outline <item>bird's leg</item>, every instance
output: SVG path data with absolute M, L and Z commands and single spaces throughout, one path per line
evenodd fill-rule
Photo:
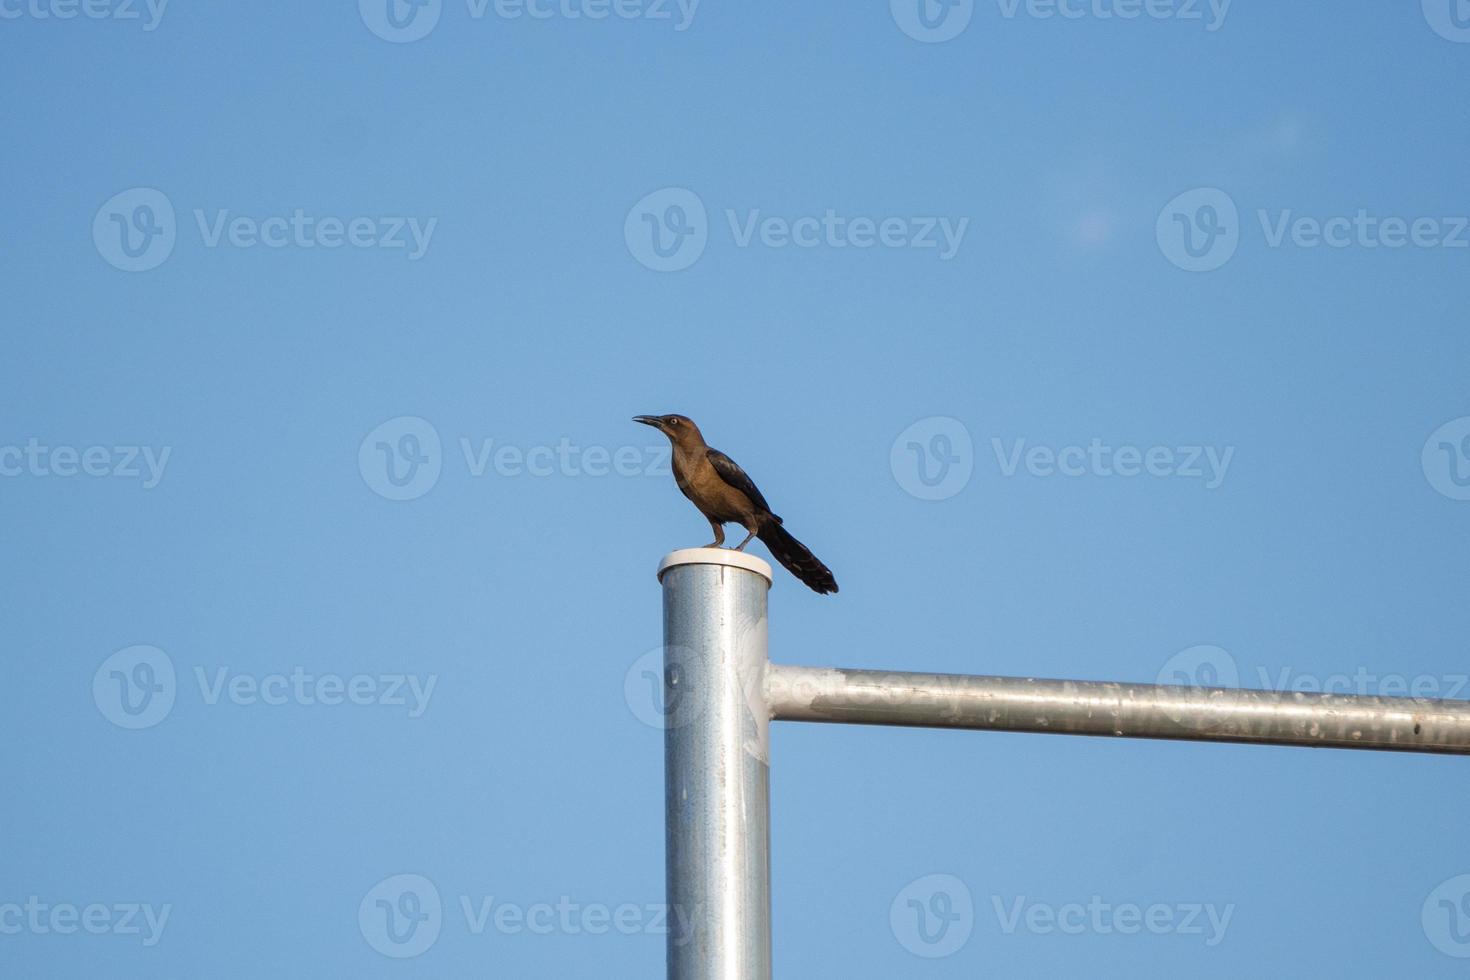
M 725 536 L 722 525 L 710 518 L 710 522 L 715 534 L 715 538 L 713 542 L 702 547 L 709 548 L 718 548 L 723 546 L 725 540 Z
M 743 551 L 750 541 L 755 537 L 757 532 L 754 530 L 750 530 L 745 539 L 734 549 L 738 551 Z

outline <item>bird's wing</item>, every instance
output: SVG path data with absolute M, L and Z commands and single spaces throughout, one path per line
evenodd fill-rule
M 724 482 L 743 493 L 759 508 L 767 514 L 771 514 L 771 508 L 751 479 L 740 466 L 722 452 L 711 448 L 707 450 L 707 456 L 716 472 Z

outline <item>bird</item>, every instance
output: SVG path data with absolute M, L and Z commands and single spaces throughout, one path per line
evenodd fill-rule
M 811 551 L 784 528 L 782 519 L 773 513 L 765 498 L 745 471 L 725 454 L 707 445 L 697 425 L 685 415 L 638 415 L 632 420 L 656 428 L 668 437 L 672 445 L 672 466 L 677 486 L 708 519 L 714 531 L 715 540 L 704 547 L 721 548 L 725 541 L 724 523 L 738 523 L 748 531 L 747 537 L 733 550 L 743 551 L 752 538 L 758 537 L 781 565 L 818 594 L 838 593 L 838 586 L 832 573 Z

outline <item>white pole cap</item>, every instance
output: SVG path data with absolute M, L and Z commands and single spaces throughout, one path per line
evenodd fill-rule
M 773 583 L 773 572 L 771 566 L 765 561 L 753 555 L 727 548 L 690 548 L 673 551 L 662 558 L 659 565 L 657 575 L 660 580 L 667 569 L 677 566 L 694 564 L 705 565 L 720 565 L 737 568 L 757 573 L 766 579 L 769 584 Z

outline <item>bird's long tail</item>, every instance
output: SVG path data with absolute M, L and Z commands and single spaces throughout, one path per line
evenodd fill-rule
M 833 574 L 811 551 L 775 521 L 766 521 L 761 527 L 757 535 L 777 561 L 805 584 L 819 594 L 838 593 L 838 587 Z

